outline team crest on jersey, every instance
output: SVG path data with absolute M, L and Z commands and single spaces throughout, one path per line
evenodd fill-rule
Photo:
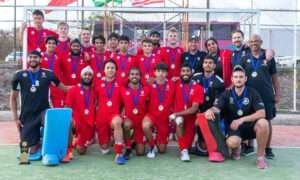
M 249 98 L 245 97 L 243 100 L 243 105 L 248 105 L 249 103 Z
M 22 75 L 23 77 L 27 77 L 27 73 L 25 72 L 23 72 Z
M 232 97 L 229 98 L 229 103 L 232 104 L 234 104 L 234 101 Z

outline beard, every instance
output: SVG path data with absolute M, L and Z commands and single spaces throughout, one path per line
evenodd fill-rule
M 35 61 L 35 63 L 33 65 L 30 61 L 29 66 L 29 67 L 34 69 L 38 67 L 40 64 L 39 62 Z
M 82 80 L 81 83 L 85 86 L 91 86 L 92 84 L 92 80 Z
M 181 77 L 181 81 L 185 84 L 187 84 L 191 81 L 191 77 L 187 78 L 185 78 Z
M 74 56 L 79 56 L 81 52 L 80 51 L 76 52 L 75 52 L 71 50 L 71 55 Z

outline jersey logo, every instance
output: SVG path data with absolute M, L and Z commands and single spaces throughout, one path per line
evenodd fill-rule
M 27 73 L 25 72 L 23 72 L 22 75 L 23 77 L 27 77 Z
M 46 73 L 44 72 L 42 72 L 42 78 L 46 78 Z
M 246 105 L 250 104 L 249 103 L 249 98 L 245 97 L 243 100 L 243 104 Z

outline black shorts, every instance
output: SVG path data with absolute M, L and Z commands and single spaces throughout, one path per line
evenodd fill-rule
M 46 111 L 42 111 L 42 112 L 35 116 L 26 118 L 27 119 L 22 119 L 21 121 L 23 125 L 23 126 L 20 130 L 20 137 L 21 141 L 25 141 L 27 142 L 29 147 L 35 145 L 39 143 L 41 135 L 40 133 L 42 125 L 44 124 L 45 112 Z
M 264 105 L 265 106 L 266 118 L 268 121 L 272 120 L 276 115 L 276 110 L 275 103 L 271 102 L 265 102 Z
M 255 133 L 254 129 L 256 122 L 246 122 L 242 124 L 241 124 L 237 130 L 235 130 L 229 129 L 228 135 L 229 137 L 232 136 L 237 136 L 241 138 L 243 140 L 248 140 L 256 138 L 256 131 Z

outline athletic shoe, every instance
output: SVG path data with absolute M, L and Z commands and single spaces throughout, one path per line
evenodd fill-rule
M 104 149 L 100 148 L 101 153 L 104 155 L 109 154 L 110 153 L 110 149 L 108 148 L 109 149 Z
M 257 158 L 256 163 L 257 168 L 260 169 L 267 169 L 268 167 L 268 165 L 265 159 L 263 158 L 265 157 L 260 157 L 262 158 Z
M 238 148 L 233 150 L 232 149 L 231 158 L 234 160 L 240 160 L 241 156 L 240 158 L 241 151 L 241 147 Z
M 42 159 L 41 149 L 40 148 L 34 153 L 30 153 L 28 159 L 30 161 L 38 161 Z
M 189 152 L 192 154 L 199 156 L 208 156 L 208 152 L 207 149 L 202 148 L 200 144 L 197 142 L 194 147 L 193 146 Z
M 115 161 L 118 165 L 124 165 L 126 162 L 126 160 L 122 154 L 118 154 L 117 156 L 116 154 Z
M 252 146 L 250 146 L 246 144 L 242 144 L 242 148 L 241 153 L 242 156 L 250 156 L 255 154 L 254 147 Z
M 147 154 L 147 157 L 151 159 L 155 158 L 156 154 L 156 152 L 155 147 L 151 148 L 150 148 Z
M 183 149 L 181 152 L 181 159 L 180 157 L 181 161 L 185 162 L 189 162 L 190 160 L 189 154 L 187 149 Z
M 266 148 L 265 151 L 265 157 L 268 159 L 274 159 L 275 156 L 273 152 L 272 153 L 272 148 Z
M 208 158 L 209 161 L 214 162 L 224 162 L 224 160 L 225 160 L 223 155 L 221 153 L 217 152 L 210 152 Z
M 128 160 L 131 158 L 132 153 L 132 149 L 131 148 L 129 149 L 130 148 L 126 149 L 125 154 L 124 152 L 124 157 L 127 161 Z

